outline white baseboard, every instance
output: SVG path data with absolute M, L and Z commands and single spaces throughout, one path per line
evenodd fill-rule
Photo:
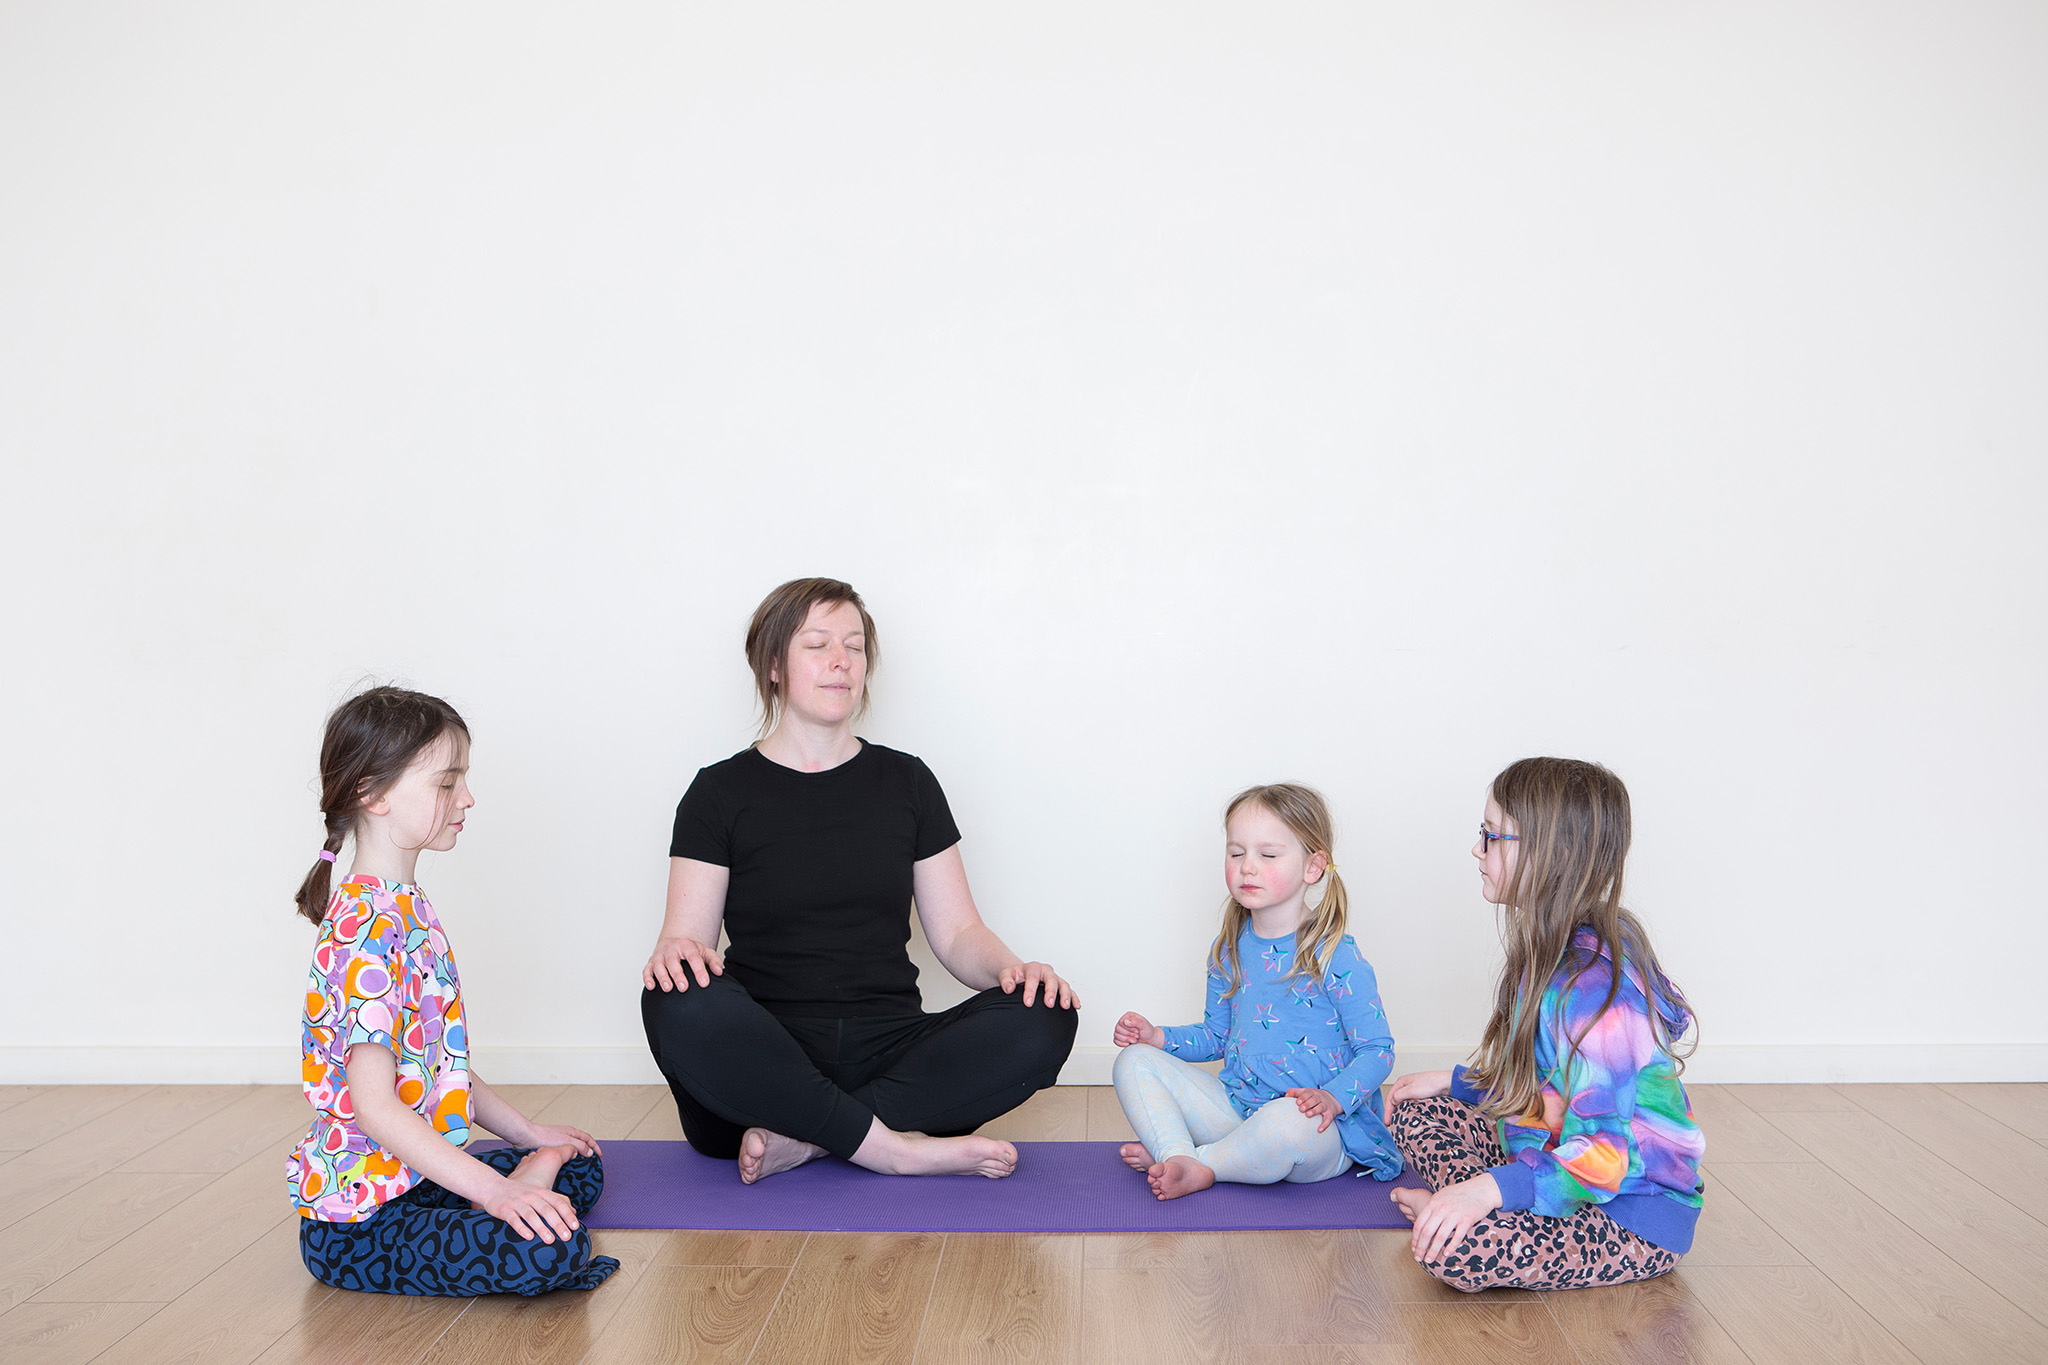
M 1684 1072 L 1686 1081 L 1703 1084 L 1812 1083 L 2048 1082 L 2048 1044 L 1751 1045 L 1703 1046 Z M 0 1084 L 251 1084 L 296 1082 L 301 1064 L 295 1047 L 0 1047 Z M 482 1049 L 476 1056 L 477 1071 L 492 1081 L 508 1084 L 662 1084 L 662 1078 L 644 1047 L 523 1048 Z M 1061 1085 L 1106 1085 L 1117 1048 L 1104 1045 L 1077 1046 L 1058 1078 Z M 1466 1047 L 1414 1045 L 1399 1048 L 1396 1072 L 1447 1068 L 1466 1059 Z

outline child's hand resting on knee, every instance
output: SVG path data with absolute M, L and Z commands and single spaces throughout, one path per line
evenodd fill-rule
M 1501 1206 L 1502 1198 L 1498 1185 L 1491 1173 L 1483 1173 L 1448 1186 L 1432 1195 L 1415 1216 L 1411 1242 L 1411 1253 L 1418 1262 L 1432 1261 L 1463 1241 L 1477 1221 Z
M 1336 1118 L 1343 1116 L 1344 1111 L 1334 1096 L 1326 1090 L 1315 1088 L 1292 1088 L 1284 1092 L 1287 1097 L 1295 1099 L 1300 1112 L 1305 1115 L 1320 1116 L 1322 1120 L 1317 1129 L 1318 1134 L 1325 1131 Z
M 505 1222 L 524 1239 L 530 1240 L 536 1236 L 545 1243 L 571 1240 L 579 1225 L 571 1200 L 551 1189 L 541 1189 L 504 1177 L 501 1185 L 479 1204 L 484 1211 Z
M 1113 1033 L 1113 1041 L 1117 1047 L 1127 1047 L 1137 1043 L 1145 1043 L 1158 1048 L 1164 1048 L 1164 1029 L 1153 1025 L 1141 1015 L 1135 1012 L 1127 1012 L 1118 1020 Z
M 1388 1095 L 1389 1104 L 1397 1104 L 1407 1100 L 1437 1097 L 1448 1093 L 1452 1083 L 1453 1073 L 1448 1070 L 1404 1074 L 1393 1082 Z

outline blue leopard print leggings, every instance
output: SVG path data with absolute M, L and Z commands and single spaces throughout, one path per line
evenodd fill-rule
M 369 1218 L 350 1224 L 301 1219 L 301 1254 L 313 1278 L 338 1289 L 445 1297 L 513 1293 L 530 1296 L 557 1289 L 593 1289 L 620 1267 L 617 1258 L 592 1255 L 589 1229 L 580 1225 L 569 1242 L 521 1238 L 508 1224 L 425 1178 Z M 595 1156 L 575 1158 L 563 1165 L 553 1188 L 569 1198 L 580 1220 L 587 1215 L 603 1190 L 602 1162 Z M 475 1153 L 479 1160 L 508 1175 L 528 1149 L 506 1149 Z

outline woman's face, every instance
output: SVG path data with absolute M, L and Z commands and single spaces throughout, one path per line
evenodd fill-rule
M 802 626 L 793 636 L 782 665 L 771 673 L 780 690 L 786 713 L 816 726 L 835 726 L 848 723 L 859 708 L 864 691 L 867 662 L 865 638 L 860 611 L 852 603 L 814 604 Z

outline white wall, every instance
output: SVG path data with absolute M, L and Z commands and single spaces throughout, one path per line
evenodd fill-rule
M 949 789 L 985 913 L 1014 946 L 1063 967 L 1087 995 L 1081 1042 L 1101 1050 L 1119 1010 L 1192 1018 L 1218 901 L 1218 809 L 1242 783 L 1295 777 L 1331 795 L 1358 919 L 1408 1062 L 1445 1059 L 1475 1037 L 1497 948 L 1466 852 L 1488 777 L 1512 757 L 1553 751 L 1608 761 L 1637 798 L 1633 899 L 1705 1018 L 1700 1079 L 2048 1078 L 2041 1011 L 2048 495 L 2048 10 L 2018 3 L 1046 5 L 159 6 L 48 1 L 0 6 L 0 402 L 6 990 L 0 993 L 0 1080 L 289 1078 L 310 932 L 288 901 L 320 838 L 312 774 L 323 713 L 367 674 L 446 694 L 473 723 L 478 807 L 461 849 L 422 868 L 461 958 L 483 1070 L 505 1079 L 651 1079 L 638 1034 L 636 974 L 658 921 L 672 806 L 694 771 L 750 737 L 743 621 L 766 588 L 802 573 L 850 578 L 878 614 L 884 655 L 869 736 L 925 756 Z

